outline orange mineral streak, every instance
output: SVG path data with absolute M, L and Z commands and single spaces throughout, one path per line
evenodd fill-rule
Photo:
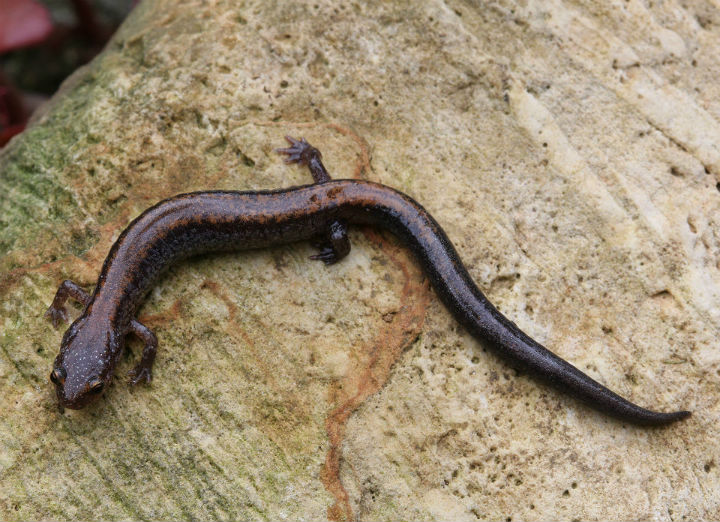
M 153 328 L 161 327 L 169 323 L 173 323 L 181 316 L 186 305 L 186 299 L 181 298 L 175 300 L 169 309 L 153 314 L 143 314 L 138 316 L 137 320 L 147 327 L 155 329 Z
M 330 392 L 332 404 L 336 405 L 327 418 L 325 424 L 330 446 L 321 475 L 324 486 L 335 497 L 335 504 L 328 509 L 328 519 L 336 521 L 347 521 L 355 519 L 348 494 L 343 485 L 340 476 L 340 466 L 342 446 L 349 417 L 364 401 L 382 388 L 389 378 L 391 369 L 406 347 L 416 339 L 422 329 L 430 295 L 429 284 L 416 264 L 410 260 L 410 255 L 394 246 L 370 229 L 365 229 L 364 234 L 382 248 L 396 269 L 402 271 L 403 287 L 397 301 L 403 304 L 392 318 L 378 333 L 372 343 L 364 348 L 361 365 L 332 386 Z
M 80 285 L 87 287 L 93 285 L 97 278 L 97 274 L 104 260 L 106 254 L 113 242 L 113 233 L 127 224 L 129 211 L 125 208 L 116 219 L 97 228 L 99 239 L 82 257 L 70 254 L 65 255 L 51 262 L 40 263 L 34 264 L 41 259 L 37 252 L 25 251 L 14 251 L 9 254 L 16 263 L 20 263 L 24 265 L 0 274 L 0 296 L 6 295 L 21 283 L 27 275 L 36 273 L 58 280 L 63 279 L 66 274 L 72 271 Z M 67 246 L 61 244 L 59 239 L 55 251 L 67 251 Z M 65 231 L 57 237 L 65 237 Z
M 328 510 L 328 518 L 335 521 L 350 520 L 354 518 L 348 494 L 341 482 L 340 475 L 341 445 L 344 439 L 347 422 L 351 414 L 369 397 L 381 389 L 389 376 L 392 367 L 406 346 L 414 340 L 421 331 L 430 295 L 429 285 L 416 264 L 408 261 L 410 256 L 406 251 L 397 249 L 372 229 L 366 228 L 363 233 L 381 248 L 388 256 L 394 266 L 402 271 L 404 284 L 399 299 L 399 303 L 405 303 L 393 317 L 378 333 L 374 341 L 368 346 L 363 347 L 366 353 L 359 358 L 364 361 L 340 382 L 333 385 L 330 390 L 330 401 L 335 407 L 328 416 L 325 423 L 330 446 L 321 475 L 324 486 L 335 497 L 335 502 Z M 372 174 L 369 149 L 365 140 L 349 128 L 338 124 L 315 122 L 285 122 L 260 121 L 254 122 L 257 126 L 308 128 L 324 127 L 351 139 L 358 147 L 359 157 L 351 177 L 360 180 L 364 174 Z

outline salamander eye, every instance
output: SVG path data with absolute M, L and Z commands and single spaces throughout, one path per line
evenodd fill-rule
M 66 377 L 65 371 L 61 368 L 57 368 L 52 371 L 50 375 L 50 379 L 54 384 L 59 385 L 63 385 Z
M 91 382 L 90 382 L 88 386 L 88 392 L 93 394 L 97 394 L 101 393 L 104 387 L 104 382 L 100 380 L 95 380 Z

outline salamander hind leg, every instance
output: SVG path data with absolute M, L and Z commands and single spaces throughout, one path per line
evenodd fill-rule
M 66 280 L 61 283 L 58 289 L 52 303 L 45 313 L 45 317 L 51 320 L 54 327 L 57 328 L 60 323 L 69 321 L 65 304 L 68 298 L 71 297 L 86 307 L 90 299 L 90 295 L 82 288 L 71 280 Z
M 145 344 L 140 361 L 135 368 L 128 372 L 129 381 L 132 385 L 136 385 L 141 382 L 150 383 L 152 379 L 152 366 L 156 355 L 158 344 L 157 338 L 154 333 L 140 322 L 133 320 L 130 326 L 130 331 L 139 337 Z
M 322 163 L 322 155 L 319 150 L 312 146 L 304 138 L 296 139 L 286 135 L 286 140 L 292 145 L 287 148 L 275 149 L 279 154 L 286 154 L 285 163 L 295 163 L 308 166 L 316 184 L 328 182 L 332 179 Z M 320 252 L 309 259 L 322 261 L 328 265 L 336 263 L 350 252 L 351 246 L 347 233 L 347 226 L 341 221 L 335 221 L 330 224 L 327 233 L 321 235 L 313 244 Z

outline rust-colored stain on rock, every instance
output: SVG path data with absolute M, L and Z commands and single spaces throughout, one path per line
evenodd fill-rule
M 361 365 L 331 387 L 330 392 L 331 403 L 336 406 L 328 415 L 325 425 L 330 444 L 330 449 L 326 457 L 322 475 L 323 483 L 335 498 L 335 502 L 328 510 L 328 518 L 337 521 L 353 520 L 353 513 L 347 493 L 340 479 L 340 469 L 342 445 L 347 422 L 350 416 L 366 399 L 378 391 L 387 381 L 392 367 L 407 346 L 414 341 L 422 329 L 428 302 L 431 295 L 428 284 L 414 262 L 410 259 L 405 251 L 398 251 L 389 244 L 377 233 L 365 228 L 365 236 L 380 246 L 383 252 L 390 259 L 393 269 L 398 270 L 402 273 L 403 287 L 398 299 L 400 304 L 397 312 L 376 335 L 371 344 L 363 347 L 364 360 Z

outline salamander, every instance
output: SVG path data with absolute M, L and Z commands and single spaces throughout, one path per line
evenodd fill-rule
M 70 280 L 63 282 L 46 314 L 56 327 L 62 321 L 67 321 L 66 301 L 70 296 L 84 305 L 82 313 L 66 330 L 50 377 L 55 386 L 60 408 L 79 409 L 98 397 L 111 379 L 125 344 L 126 335 L 133 333 L 145 343 L 138 365 L 129 374 L 131 383 L 150 382 L 158 343 L 154 333 L 135 318 L 140 305 L 152 285 L 169 265 L 189 256 L 210 252 L 244 250 L 315 239 L 319 250 L 312 258 L 332 265 L 350 253 L 347 225 L 369 225 L 389 229 L 414 253 L 439 297 L 459 322 L 477 339 L 484 340 L 515 367 L 536 375 L 568 394 L 611 416 L 636 424 L 660 425 L 686 418 L 690 411 L 660 413 L 635 405 L 594 380 L 529 337 L 493 306 L 473 281 L 448 237 L 436 220 L 416 201 L 395 189 L 373 182 L 352 179 L 332 180 L 323 164 L 320 152 L 305 140 L 286 137 L 291 147 L 276 150 L 285 155 L 285 162 L 308 166 L 314 180 L 314 184 L 272 191 L 210 191 L 181 194 L 160 202 L 145 211 L 124 230 L 110 250 L 91 295 Z

